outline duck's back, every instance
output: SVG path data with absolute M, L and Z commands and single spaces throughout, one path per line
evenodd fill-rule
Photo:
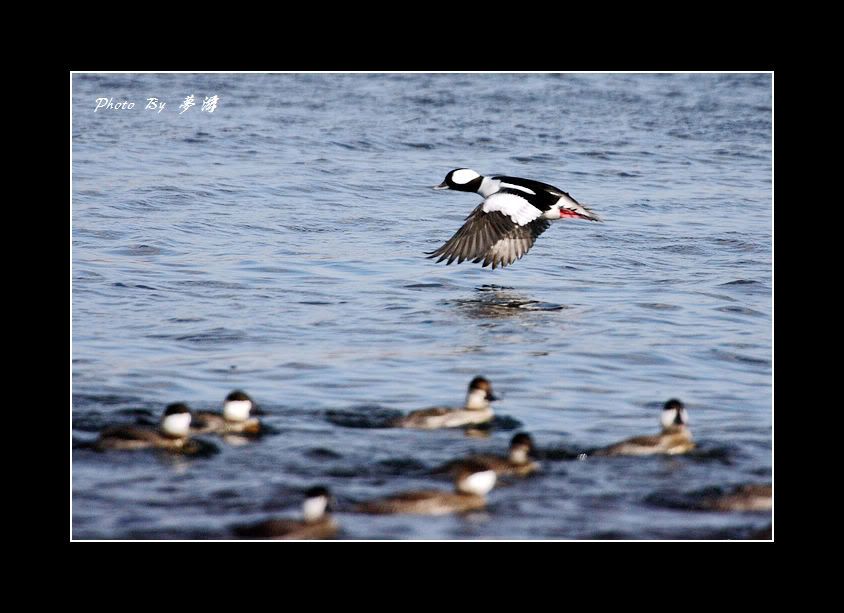
M 307 522 L 288 519 L 280 519 L 270 520 L 253 525 L 236 527 L 234 531 L 239 536 L 246 538 L 289 540 L 310 540 L 330 538 L 336 534 L 337 530 L 336 523 L 329 516 L 314 522 Z
M 689 433 L 685 431 L 681 432 L 665 433 L 660 435 L 640 436 L 634 437 L 621 442 L 596 451 L 593 455 L 602 456 L 627 455 L 643 455 L 666 454 L 670 455 L 684 453 L 694 448 L 694 444 Z
M 156 446 L 177 446 L 182 443 L 177 439 L 169 439 L 161 434 L 155 429 L 142 426 L 118 426 L 105 428 L 96 444 L 97 449 L 141 449 Z
M 356 508 L 360 512 L 374 514 L 392 514 L 399 513 L 433 515 L 440 515 L 482 508 L 485 506 L 485 498 L 477 495 L 438 491 L 434 490 L 405 493 L 379 500 L 363 503 Z
M 770 510 L 772 506 L 772 489 L 771 485 L 750 484 L 741 486 L 726 494 L 704 500 L 702 506 L 707 509 L 725 511 L 755 511 Z
M 485 409 L 473 410 L 436 407 L 412 412 L 396 421 L 397 427 L 428 429 L 458 427 L 471 424 L 484 423 L 492 419 L 493 414 L 491 409 Z

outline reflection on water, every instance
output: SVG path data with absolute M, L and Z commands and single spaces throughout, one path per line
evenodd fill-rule
M 557 311 L 572 308 L 568 306 L 535 300 L 517 292 L 512 288 L 493 285 L 483 285 L 475 289 L 475 295 L 471 298 L 451 300 L 447 302 L 456 306 L 461 313 L 473 319 L 502 319 L 523 316 L 526 312 L 547 311 Z

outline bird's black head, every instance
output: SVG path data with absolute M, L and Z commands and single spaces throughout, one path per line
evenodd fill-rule
M 451 170 L 440 185 L 434 186 L 434 189 L 441 190 L 448 189 L 467 192 L 477 192 L 484 178 L 474 170 L 463 168 Z
M 228 395 L 225 400 L 228 401 L 251 401 L 252 399 L 244 392 L 240 390 L 235 390 Z
M 494 395 L 490 381 L 482 376 L 475 376 L 469 385 L 469 391 L 470 393 L 475 390 L 484 390 L 486 400 L 491 401 L 499 400 L 499 397 Z
M 182 403 L 174 403 L 167 406 L 164 413 L 164 416 L 168 416 L 176 414 L 185 413 L 190 413 L 190 409 L 186 405 Z
M 510 444 L 511 447 L 515 447 L 519 446 L 528 448 L 529 452 L 531 452 L 534 450 L 534 446 L 532 438 L 529 434 L 523 432 L 517 434 L 512 437 Z
M 667 428 L 671 426 L 679 426 L 686 425 L 688 420 L 684 405 L 680 400 L 674 399 L 670 399 L 664 404 L 661 417 L 661 422 L 664 428 Z

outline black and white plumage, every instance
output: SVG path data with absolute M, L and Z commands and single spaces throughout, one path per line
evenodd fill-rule
M 440 248 L 428 254 L 429 258 L 439 257 L 438 262 L 446 260 L 449 265 L 455 260 L 459 263 L 468 260 L 494 268 L 511 264 L 525 255 L 537 239 L 549 226 L 551 221 L 564 218 L 578 218 L 601 222 L 599 217 L 587 207 L 579 203 L 567 193 L 551 185 L 528 179 L 505 176 L 485 177 L 472 170 L 463 168 L 453 170 L 447 174 L 445 180 L 433 188 L 479 193 L 485 200 L 473 210 L 462 227 Z

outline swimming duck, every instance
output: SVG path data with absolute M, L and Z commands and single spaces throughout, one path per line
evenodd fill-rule
M 443 515 L 481 509 L 486 506 L 486 495 L 496 483 L 496 473 L 486 466 L 476 463 L 467 463 L 458 469 L 455 481 L 455 491 L 428 490 L 405 492 L 382 499 L 363 503 L 354 508 L 357 512 L 373 514 L 398 514 Z
M 746 484 L 735 487 L 725 494 L 707 497 L 700 503 L 703 509 L 719 511 L 737 511 L 741 512 L 752 511 L 763 511 L 772 509 L 772 484 Z
M 450 408 L 438 407 L 414 411 L 392 423 L 396 427 L 426 429 L 448 428 L 487 422 L 493 419 L 493 412 L 489 402 L 499 399 L 493 394 L 491 383 L 485 377 L 477 376 L 470 382 L 464 408 Z
M 302 508 L 303 520 L 287 519 L 275 519 L 248 526 L 238 526 L 233 529 L 237 535 L 246 538 L 274 539 L 283 540 L 301 540 L 330 539 L 336 535 L 338 528 L 337 524 L 329 513 L 331 496 L 327 488 L 320 486 L 309 489 L 306 493 Z
M 688 417 L 682 402 L 676 399 L 666 401 L 662 411 L 660 420 L 663 428 L 660 434 L 634 437 L 595 451 L 590 455 L 605 456 L 634 455 L 634 456 L 664 454 L 672 455 L 686 453 L 695 447 L 688 425 Z
M 466 459 L 452 461 L 433 471 L 438 473 L 453 472 L 466 466 L 468 462 L 478 463 L 485 466 L 494 471 L 499 476 L 505 475 L 524 476 L 531 474 L 539 468 L 538 464 L 530 459 L 535 451 L 533 441 L 530 435 L 526 433 L 518 433 L 511 438 L 508 456 L 486 455 L 473 455 Z
M 189 442 L 191 415 L 190 409 L 184 403 L 175 403 L 167 406 L 158 427 L 144 426 L 120 426 L 104 428 L 94 446 L 98 450 L 114 449 L 127 450 L 153 448 L 159 448 L 171 450 L 184 450 Z
M 244 391 L 236 390 L 228 395 L 223 404 L 222 414 L 206 411 L 199 411 L 195 412 L 193 423 L 191 431 L 198 434 L 205 433 L 229 434 L 231 433 L 256 434 L 261 431 L 261 421 L 256 417 L 250 415 L 261 412 L 251 399 Z

